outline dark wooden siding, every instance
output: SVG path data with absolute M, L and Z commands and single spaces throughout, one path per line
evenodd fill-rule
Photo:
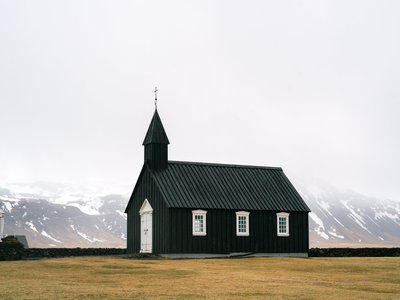
M 127 211 L 128 216 L 127 239 L 127 249 L 128 253 L 138 253 L 140 250 L 140 216 L 139 211 L 145 199 L 148 200 L 153 209 L 152 225 L 153 233 L 153 240 L 152 245 L 153 249 L 153 253 L 167 253 L 168 238 L 167 234 L 168 230 L 167 220 L 169 211 L 166 206 L 158 189 L 155 184 L 153 179 L 146 168 L 141 175 L 138 183 L 131 197 L 132 202 Z
M 164 144 L 147 144 L 149 145 L 145 145 L 145 158 L 144 156 L 145 163 L 148 163 L 150 167 L 154 170 L 164 169 L 167 167 L 168 161 L 168 145 Z
M 168 239 L 170 243 L 166 253 L 222 253 L 245 252 L 268 253 L 303 253 L 307 252 L 309 247 L 308 232 L 308 213 L 300 212 L 294 212 L 290 213 L 289 222 L 289 230 L 290 236 L 286 237 L 277 236 L 277 229 L 276 212 L 264 211 L 250 211 L 250 236 L 236 236 L 236 217 L 235 210 L 207 210 L 207 236 L 192 236 L 192 209 L 170 209 L 169 219 L 168 228 L 169 226 Z

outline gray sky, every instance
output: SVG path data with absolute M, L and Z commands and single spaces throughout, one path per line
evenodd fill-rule
M 134 184 L 143 162 L 142 142 L 154 110 L 154 85 L 159 87 L 159 111 L 170 140 L 170 159 L 243 164 L 282 166 L 289 177 L 304 179 L 318 178 L 344 188 L 351 188 L 365 194 L 400 199 L 399 171 L 400 167 L 400 1 L 102 1 L 0 1 L 0 182 L 46 180 L 76 183 L 98 181 Z

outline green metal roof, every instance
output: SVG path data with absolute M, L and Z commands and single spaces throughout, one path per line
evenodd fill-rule
M 269 167 L 247 166 L 203 163 L 169 161 L 166 169 L 157 171 L 148 169 L 160 190 L 168 207 L 174 208 L 223 209 L 248 210 L 295 211 L 309 212 L 310 210 L 294 187 L 285 175 L 281 168 Z
M 156 109 L 155 111 L 149 127 L 143 143 L 143 145 L 155 143 L 153 144 L 169 144 L 169 141 L 167 135 L 165 131 L 158 113 Z

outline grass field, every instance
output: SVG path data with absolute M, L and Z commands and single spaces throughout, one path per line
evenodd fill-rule
M 213 299 L 250 298 L 303 299 L 400 299 L 400 258 L 311 258 L 307 259 L 285 258 L 270 258 L 175 260 L 160 259 L 148 260 L 129 259 L 116 257 L 81 257 L 22 261 L 0 262 L 0 299 L 152 299 L 157 298 L 180 299 L 191 299 L 206 298 Z

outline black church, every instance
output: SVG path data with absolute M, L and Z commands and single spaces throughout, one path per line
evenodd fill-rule
M 280 167 L 271 167 L 172 161 L 168 161 L 168 138 L 156 108 L 144 141 L 144 164 L 126 209 L 127 217 L 127 245 L 128 253 L 148 253 L 161 254 L 179 257 L 193 257 L 227 255 L 294 256 L 302 257 L 307 256 L 309 246 L 308 217 L 310 210 Z

